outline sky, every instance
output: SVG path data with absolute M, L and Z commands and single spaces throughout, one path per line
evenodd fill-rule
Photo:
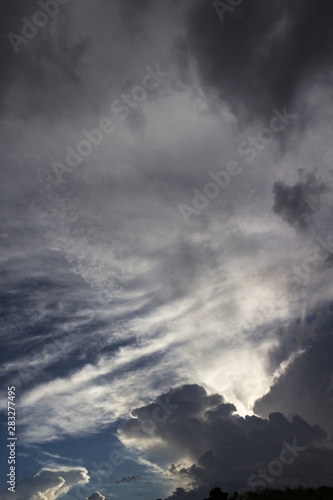
M 1 288 L 0 418 L 1 428 L 0 500 L 125 500 L 142 499 L 202 500 L 215 485 L 228 492 L 267 487 L 332 485 L 333 447 L 333 302 L 332 153 L 333 6 L 329 0 L 119 0 L 3 0 L 1 20 L 0 142 L 2 151 L 0 192 Z M 8 435 L 8 390 L 15 391 L 15 441 Z M 14 470 L 9 467 L 11 445 L 15 454 Z M 8 490 L 10 469 L 16 490 Z

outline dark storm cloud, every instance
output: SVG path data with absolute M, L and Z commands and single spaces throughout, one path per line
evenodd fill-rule
M 321 307 L 317 307 L 315 312 L 309 310 L 304 320 L 298 317 L 286 325 L 279 325 L 275 333 L 280 343 L 269 352 L 270 373 L 272 374 L 278 369 L 282 362 L 286 361 L 293 353 L 309 348 L 314 342 L 322 342 L 330 331 L 333 320 L 333 309 L 331 304 L 325 304 Z
M 101 495 L 99 492 L 95 492 L 95 493 L 85 500 L 105 500 L 105 496 Z
M 133 30 L 136 32 L 142 28 L 142 24 L 141 24 L 144 15 L 152 4 L 154 0 L 142 0 L 140 3 L 133 0 L 126 0 L 121 3 L 120 8 L 120 12 L 123 20 L 128 29 Z
M 206 497 L 208 496 L 208 494 L 209 488 L 202 486 L 200 487 L 194 488 L 194 489 L 190 491 L 186 491 L 184 488 L 180 487 L 176 488 L 176 489 L 171 496 L 170 496 L 165 500 L 201 500 Z
M 152 43 L 148 34 L 149 27 L 146 22 L 149 15 L 151 13 L 156 9 L 156 13 L 161 13 L 165 7 L 165 2 L 162 0 L 142 0 L 138 2 L 135 0 L 124 0 L 119 5 L 119 11 L 123 22 L 129 33 L 132 40 L 136 39 L 136 44 L 139 37 Z M 170 0 L 168 3 L 168 10 L 176 10 L 179 6 L 179 0 Z M 108 4 L 108 0 L 104 0 L 106 9 Z M 158 17 L 153 20 L 159 22 Z
M 22 0 L 17 2 L 13 2 L 10 0 L 3 0 L 1 7 L 2 7 L 0 19 L 1 41 L 0 60 L 0 64 L 2 76 L 0 84 L 0 98 L 5 93 L 12 80 L 15 76 L 15 70 L 19 67 L 17 63 L 24 63 L 24 59 L 19 61 L 15 58 L 15 54 L 11 45 L 7 37 L 8 32 L 20 32 L 22 23 L 21 18 L 24 14 L 26 15 L 33 12 L 33 8 L 31 4 L 28 0 Z
M 256 402 L 254 410 L 257 414 L 264 417 L 273 411 L 281 411 L 289 417 L 297 412 L 311 423 L 317 423 L 329 432 L 333 433 L 332 415 L 333 411 L 333 379 L 332 356 L 333 345 L 332 320 L 324 327 L 326 334 L 312 340 L 311 345 L 304 353 L 296 358 L 270 388 L 269 392 Z
M 281 277 L 298 259 L 297 249 L 290 260 L 290 247 L 301 248 L 300 236 L 272 212 L 272 188 L 277 179 L 300 184 L 300 207 L 293 206 L 294 186 L 281 185 L 275 200 L 280 216 L 290 216 L 294 227 L 318 221 L 321 183 L 312 177 L 290 181 L 276 175 L 276 168 L 286 168 L 275 160 L 275 148 L 267 147 L 249 171 L 229 186 L 188 229 L 179 217 L 178 204 L 193 197 L 193 188 L 203 192 L 209 170 L 220 171 L 234 155 L 243 138 L 228 111 L 218 116 L 213 109 L 198 110 L 195 92 L 209 91 L 249 117 L 272 116 L 271 107 L 293 111 L 294 98 L 312 70 L 326 68 L 331 45 L 318 46 L 328 38 L 330 4 L 312 3 L 317 9 L 310 13 L 309 1 L 245 1 L 221 22 L 210 0 L 180 1 L 124 0 L 120 2 L 72 0 L 15 55 L 6 33 L 21 33 L 23 15 L 31 20 L 41 0 L 4 2 L 2 65 L 4 81 L 0 85 L 0 112 L 4 112 L 3 158 L 5 206 L 3 258 L 5 285 L 0 312 L 6 324 L 3 335 L 9 348 L 0 355 L 3 365 L 0 375 L 4 386 L 16 384 L 20 395 L 21 445 L 41 443 L 65 451 L 70 447 L 83 465 L 87 459 L 100 463 L 108 445 L 104 437 L 97 440 L 84 457 L 82 436 L 104 430 L 110 432 L 132 411 L 133 418 L 123 423 L 119 431 L 125 442 L 149 450 L 144 458 L 135 456 L 131 468 L 118 472 L 102 491 L 109 500 L 112 491 L 144 488 L 146 478 L 152 479 L 152 493 L 158 482 L 198 488 L 190 494 L 179 488 L 173 498 L 204 498 L 213 485 L 229 490 L 248 485 L 248 478 L 280 455 L 284 440 L 307 448 L 273 481 L 273 485 L 312 479 L 325 483 L 330 472 L 326 420 L 318 421 L 303 410 L 307 400 L 294 410 L 274 404 L 269 418 L 236 415 L 235 400 L 243 413 L 271 384 L 269 351 L 276 343 L 273 334 L 279 319 L 287 324 L 294 315 L 293 305 L 288 309 L 289 292 L 261 318 L 256 315 L 263 298 L 282 293 Z M 69 147 L 76 151 L 84 136 L 81 131 L 97 129 L 101 117 L 114 117 L 115 131 L 109 136 L 91 142 L 92 152 L 57 186 L 51 158 L 63 163 Z M 138 90 L 148 67 L 170 74 L 156 90 L 128 108 L 128 118 L 124 119 L 109 106 Z M 188 34 L 185 58 L 190 54 L 198 60 L 202 86 L 195 71 L 190 88 L 179 81 L 171 49 L 179 33 Z M 315 162 L 295 140 L 289 153 L 291 176 L 295 164 L 311 170 Z M 35 477 L 31 491 L 43 494 L 51 484 L 58 489 L 62 478 L 57 471 Z M 317 300 L 324 300 L 330 291 L 329 274 L 316 272 L 313 287 Z M 282 339 L 274 369 L 295 350 Z M 208 395 L 201 385 L 178 386 L 191 382 L 207 385 L 214 393 L 225 387 L 230 403 L 219 394 Z M 63 487 L 85 481 L 86 477 L 75 470 Z M 30 453 L 20 471 L 30 474 L 33 466 Z M 303 36 L 311 22 L 318 41 Z M 325 384 L 330 374 L 327 368 L 316 380 Z M 172 464 L 166 478 L 161 473 L 161 464 Z M 87 500 L 102 500 L 104 496 L 96 492 Z M 301 293 L 294 294 L 298 315 Z M 178 387 L 147 404 L 171 386 Z M 182 25 L 184 9 L 190 14 Z
M 190 4 L 186 37 L 180 46 L 182 65 L 190 55 L 197 61 L 204 88 L 214 90 L 238 115 L 252 119 L 257 116 L 267 118 L 271 112 L 272 108 L 291 107 L 298 91 L 307 80 L 318 77 L 322 77 L 332 64 L 333 42 L 332 34 L 333 4 L 324 0 L 297 0 L 293 2 L 286 0 L 273 0 L 268 3 L 264 0 L 244 1 L 230 12 L 225 13 L 222 23 L 211 1 L 200 0 Z
M 2 5 L 1 26 L 1 51 L 0 64 L 2 75 L 0 87 L 0 111 L 4 112 L 10 110 L 20 117 L 30 117 L 35 115 L 52 116 L 67 115 L 81 95 L 81 107 L 84 102 L 82 98 L 86 91 L 83 58 L 86 54 L 89 44 L 88 38 L 84 36 L 74 38 L 72 34 L 70 4 L 59 5 L 58 15 L 50 16 L 45 14 L 48 20 L 46 25 L 42 27 L 36 27 L 32 22 L 33 16 L 38 12 L 45 12 L 36 1 L 32 3 L 27 1 L 11 2 L 6 0 Z M 25 37 L 26 33 L 30 34 L 30 38 Z M 26 42 L 21 43 L 17 37 Z
M 292 186 L 287 185 L 281 181 L 274 183 L 273 188 L 274 200 L 273 211 L 280 216 L 292 226 L 301 231 L 307 230 L 311 223 L 313 214 L 319 209 L 320 201 L 320 195 L 326 191 L 326 187 L 316 179 L 315 175 L 311 174 L 305 181 L 299 182 Z
M 133 411 L 134 418 L 122 424 L 120 431 L 123 436 L 141 439 L 145 435 L 148 441 L 157 437 L 174 451 L 174 455 L 180 463 L 170 465 L 169 472 L 193 486 L 209 488 L 218 485 L 229 491 L 242 487 L 248 488 L 265 484 L 284 485 L 296 482 L 305 484 L 309 481 L 328 483 L 330 479 L 327 461 L 333 458 L 332 452 L 325 448 L 327 441 L 326 432 L 317 425 L 311 426 L 299 416 L 295 415 L 290 422 L 282 413 L 271 413 L 267 419 L 251 416 L 241 417 L 235 413 L 236 408 L 233 404 L 225 402 L 222 396 L 217 394 L 209 396 L 203 387 L 196 385 L 185 385 L 161 396 L 161 400 L 167 400 L 179 406 L 162 421 L 155 418 L 155 424 L 143 434 L 144 420 L 157 414 L 154 404 Z M 303 448 L 295 460 L 272 478 L 263 481 L 258 474 L 258 468 L 262 467 L 270 469 L 270 463 L 274 460 L 279 460 L 282 450 L 293 443 Z M 197 498 L 194 492 L 187 496 L 179 489 L 171 498 Z M 185 468 L 181 463 L 184 457 L 193 461 L 193 465 Z M 316 464 L 311 463 L 316 456 Z

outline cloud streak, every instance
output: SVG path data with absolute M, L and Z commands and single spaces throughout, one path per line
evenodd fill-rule
M 318 453 L 318 468 L 313 469 L 315 480 L 326 481 L 325 453 L 329 464 L 331 421 L 331 374 L 329 368 L 332 286 L 332 94 L 331 90 L 332 50 L 330 3 L 305 1 L 240 2 L 220 20 L 212 2 L 146 1 L 139 5 L 132 0 L 120 3 L 82 0 L 59 5 L 59 12 L 15 54 L 7 36 L 1 58 L 3 80 L 0 84 L 1 208 L 1 289 L 0 312 L 3 322 L 0 376 L 3 387 L 16 385 L 18 397 L 18 425 L 22 459 L 22 475 L 54 481 L 54 492 L 84 478 L 76 471 L 63 482 L 56 471 L 64 456 L 91 472 L 87 464 L 108 461 L 108 439 L 117 433 L 129 450 L 122 467 L 85 492 L 85 498 L 98 490 L 107 498 L 121 490 L 124 500 L 149 487 L 158 497 L 171 495 L 178 488 L 197 488 L 191 495 L 205 497 L 202 488 L 222 477 L 227 485 L 246 484 L 249 476 L 280 457 L 284 440 L 307 448 L 275 481 L 303 481 Z M 31 20 L 42 6 L 24 1 L 15 3 L 4 0 L 3 33 L 21 33 L 23 16 Z M 76 155 L 77 166 L 56 179 L 54 162 L 73 167 Z M 177 408 L 168 415 L 159 404 L 168 397 Z M 1 418 L 6 418 L 6 401 L 0 396 Z M 41 457 L 54 462 L 41 465 L 50 472 L 39 473 Z M 37 444 L 42 455 L 30 457 Z M 119 481 L 140 475 L 140 481 Z M 48 495 L 43 489 L 33 494 Z

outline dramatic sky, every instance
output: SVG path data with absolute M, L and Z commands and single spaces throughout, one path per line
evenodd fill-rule
M 333 453 L 333 230 L 332 225 L 333 3 L 323 0 L 151 0 L 1 0 L 0 140 L 1 144 L 1 342 L 1 500 L 125 500 L 142 499 L 201 500 L 213 485 L 229 491 L 259 486 L 332 485 Z M 7 491 L 7 386 L 16 388 L 17 429 L 16 494 Z

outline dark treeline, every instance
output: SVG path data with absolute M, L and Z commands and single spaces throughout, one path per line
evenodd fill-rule
M 208 498 L 204 498 L 203 500 L 333 500 L 333 487 L 322 486 L 318 488 L 301 488 L 294 489 L 288 488 L 284 490 L 272 489 L 267 489 L 255 491 L 249 491 L 240 495 L 236 492 L 232 493 L 224 492 L 218 487 L 213 488 L 210 492 Z

